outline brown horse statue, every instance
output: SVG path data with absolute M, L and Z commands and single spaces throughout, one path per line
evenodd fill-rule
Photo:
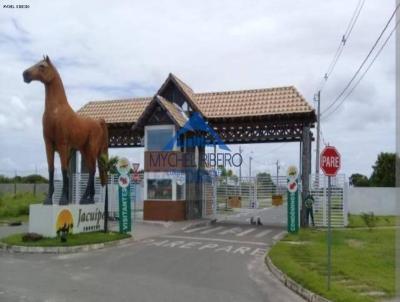
M 102 154 L 108 157 L 108 131 L 104 120 L 96 120 L 79 116 L 73 110 L 69 105 L 60 75 L 50 60 L 46 55 L 43 60 L 34 65 L 23 72 L 23 78 L 26 83 L 36 80 L 42 82 L 45 87 L 45 108 L 42 121 L 43 125 L 43 134 L 45 143 L 49 174 L 49 189 L 47 197 L 43 204 L 51 205 L 54 191 L 54 155 L 56 151 L 60 154 L 63 182 L 62 195 L 58 204 L 65 205 L 69 203 L 69 188 L 68 171 L 70 155 L 73 150 L 79 150 L 84 160 L 86 166 L 89 172 L 89 178 L 85 192 L 81 198 L 80 203 L 85 204 L 94 203 L 94 197 L 95 193 L 94 182 L 96 167 L 96 160 L 99 160 Z M 103 170 L 99 163 L 99 170 L 102 187 L 107 183 L 107 172 Z

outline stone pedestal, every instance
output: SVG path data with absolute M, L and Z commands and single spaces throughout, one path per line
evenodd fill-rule
M 71 204 L 66 206 L 34 204 L 30 205 L 29 220 L 29 232 L 32 232 L 40 234 L 46 237 L 57 237 L 57 231 L 63 228 L 68 230 L 69 233 L 78 234 L 76 233 L 99 231 L 104 229 L 104 206 L 103 202 L 98 204 L 84 205 L 79 205 Z

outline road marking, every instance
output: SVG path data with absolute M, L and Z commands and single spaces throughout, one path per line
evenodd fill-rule
M 166 248 L 176 248 L 190 250 L 207 250 L 218 253 L 223 252 L 230 254 L 236 254 L 243 255 L 264 257 L 266 252 L 267 252 L 268 246 L 256 247 L 242 246 L 242 244 L 238 246 L 231 244 L 227 245 L 223 243 L 209 243 L 197 241 L 188 241 L 180 240 L 176 241 L 170 240 L 164 240 L 159 242 L 155 239 L 148 239 L 141 241 L 151 246 L 156 246 Z M 241 241 L 238 243 L 244 243 Z
M 162 238 L 166 238 L 181 239 L 196 240 L 213 241 L 229 243 L 246 244 L 250 244 L 263 246 L 267 246 L 267 244 L 265 242 L 249 241 L 232 240 L 215 238 L 199 237 L 182 236 L 172 235 L 163 235 L 158 237 Z
M 256 230 L 255 228 L 251 228 L 249 229 L 244 231 L 240 233 L 239 233 L 235 235 L 240 237 L 250 233 L 254 231 L 255 230 Z
M 236 234 L 236 233 L 241 231 L 242 229 L 238 227 L 235 227 L 230 229 L 217 233 L 221 235 L 232 234 Z
M 220 227 L 211 228 L 211 229 L 200 232 L 202 234 L 208 234 L 212 232 L 224 229 L 226 227 L 218 226 Z
M 209 226 L 202 226 L 204 227 L 192 228 L 183 232 L 187 233 L 191 233 L 202 230 L 208 229 L 211 227 Z
M 255 238 L 260 238 L 270 233 L 272 231 L 270 230 L 267 230 L 263 231 L 259 233 L 256 235 L 255 234 Z
M 275 241 L 280 239 L 282 235 L 283 235 L 287 232 L 286 231 L 282 231 L 278 233 L 274 236 L 273 237 L 272 239 L 275 240 Z

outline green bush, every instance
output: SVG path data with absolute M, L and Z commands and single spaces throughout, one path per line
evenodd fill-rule
M 379 219 L 377 216 L 375 216 L 373 212 L 368 212 L 370 213 L 361 213 L 361 217 L 364 222 L 370 230 L 375 227 Z

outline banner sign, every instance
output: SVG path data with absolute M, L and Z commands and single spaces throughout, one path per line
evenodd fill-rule
M 289 233 L 297 233 L 299 229 L 299 207 L 298 196 L 299 198 L 298 189 L 298 172 L 296 166 L 289 166 L 287 174 L 287 208 L 288 212 L 287 227 Z
M 130 167 L 129 160 L 125 158 L 122 158 L 118 161 L 117 168 L 119 176 L 118 178 L 119 192 L 119 229 L 120 233 L 126 233 L 131 231 L 131 209 L 130 186 L 130 174 L 129 176 Z

